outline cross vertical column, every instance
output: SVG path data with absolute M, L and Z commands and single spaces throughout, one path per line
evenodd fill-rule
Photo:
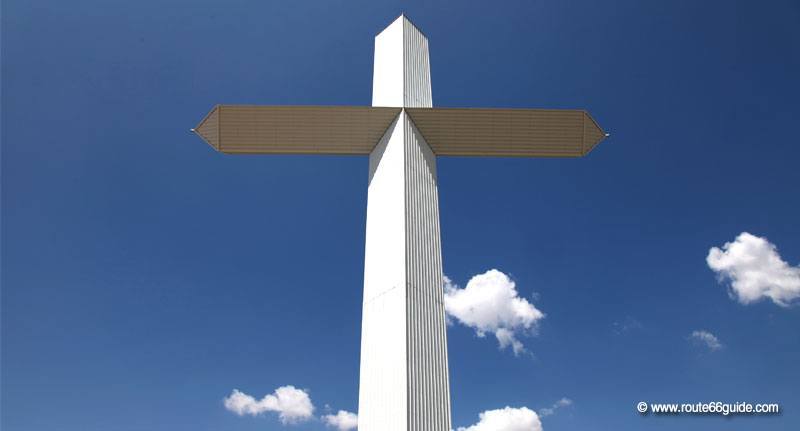
M 359 431 L 450 431 L 450 412 L 446 333 L 443 299 L 443 280 L 435 155 L 406 113 L 401 111 L 371 154 L 368 196 L 359 396 Z M 373 106 L 432 107 L 427 39 L 407 18 L 401 16 L 376 37 L 373 91 Z

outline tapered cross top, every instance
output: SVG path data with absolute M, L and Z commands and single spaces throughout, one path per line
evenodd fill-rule
M 584 156 L 607 136 L 584 110 L 451 108 L 433 108 L 427 38 L 403 15 L 375 37 L 375 49 L 372 106 L 261 106 L 217 105 L 193 130 L 217 151 L 232 154 L 369 154 L 369 178 L 365 253 L 358 424 L 359 431 L 451 431 L 450 402 L 443 291 L 436 156 L 565 157 Z

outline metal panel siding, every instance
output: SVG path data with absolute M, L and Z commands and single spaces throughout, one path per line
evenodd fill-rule
M 372 106 L 402 107 L 404 103 L 404 56 L 403 52 L 404 44 L 403 40 L 405 19 L 401 16 L 375 37 Z
M 219 105 L 197 127 L 197 133 L 218 150 L 225 153 L 294 154 L 369 154 L 400 110 L 396 108 L 338 106 L 271 106 Z
M 219 106 L 215 106 L 198 125 L 194 130 L 199 136 L 215 149 L 219 151 L 219 131 L 218 124 Z
M 359 392 L 359 431 L 382 431 L 392 429 L 407 431 L 450 431 L 449 387 L 443 295 L 443 282 L 435 156 L 405 112 L 401 112 L 391 127 L 391 139 L 385 136 L 370 155 L 370 166 L 362 337 L 361 382 Z M 432 106 L 427 39 L 402 15 L 376 38 L 373 106 Z M 405 381 L 398 382 L 397 360 L 401 360 Z M 400 332 L 395 325 L 403 325 L 405 337 L 400 341 L 396 335 Z M 396 274 L 398 264 L 402 264 L 403 277 Z M 397 227 L 397 217 L 401 217 L 403 227 Z M 398 410 L 403 408 L 403 419 L 398 419 Z M 398 307 L 403 307 L 402 316 L 398 316 Z M 400 287 L 397 282 L 401 277 L 404 281 Z
M 579 157 L 586 153 L 604 138 L 605 134 L 586 112 L 577 110 L 505 109 L 438 108 L 408 108 L 407 112 L 436 155 L 445 156 L 490 156 L 513 157 Z
M 607 137 L 607 135 L 600 127 L 594 119 L 587 113 L 585 116 L 584 135 L 584 154 L 588 154 L 594 147 Z
M 403 76 L 404 102 L 404 107 L 432 107 L 432 100 L 429 61 L 428 40 L 407 18 L 403 16 L 403 54 L 404 72 Z
M 401 15 L 375 38 L 374 70 L 373 75 L 373 106 L 420 107 L 432 107 L 428 43 L 427 39 L 406 17 Z
M 367 221 L 362 332 L 361 381 L 359 389 L 359 431 L 401 430 L 406 431 L 450 431 L 450 414 L 445 315 L 443 301 L 443 280 L 435 156 L 405 113 L 401 113 L 370 155 L 370 173 Z
M 445 315 L 443 300 L 443 280 L 440 236 L 438 192 L 435 156 L 411 121 L 404 114 L 405 137 L 406 267 L 407 290 L 408 384 L 409 431 L 450 431 L 449 381 L 448 372 Z
M 404 164 L 404 129 L 399 124 L 402 118 L 397 118 L 370 156 L 370 179 L 368 193 L 362 324 L 360 381 L 359 390 L 359 429 L 363 431 L 407 431 L 407 414 L 406 317 L 405 207 Z

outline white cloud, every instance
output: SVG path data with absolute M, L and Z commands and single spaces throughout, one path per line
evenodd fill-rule
M 571 399 L 564 397 L 559 400 L 551 406 L 546 408 L 539 409 L 539 416 L 542 417 L 553 415 L 558 409 L 572 405 L 574 403 Z
M 325 415 L 321 418 L 326 425 L 333 427 L 341 431 L 357 430 L 358 416 L 354 413 L 342 410 L 339 410 L 336 415 Z
M 261 400 L 257 400 L 253 397 L 238 390 L 234 389 L 230 396 L 224 399 L 224 404 L 227 409 L 241 416 L 247 414 L 255 416 L 268 411 L 277 412 L 280 420 L 284 424 L 291 424 L 308 420 L 312 418 L 314 407 L 307 392 L 290 385 L 277 388 L 273 394 L 265 395 Z
M 624 320 L 620 321 L 616 321 L 612 323 L 612 327 L 613 331 L 616 335 L 621 335 L 625 334 L 630 333 L 644 329 L 644 325 L 636 319 L 630 316 L 626 316 Z
M 468 427 L 459 427 L 456 431 L 542 431 L 542 424 L 536 412 L 525 407 L 517 408 L 506 407 L 502 409 L 483 411 L 479 416 L 479 422 Z
M 479 337 L 483 337 L 487 333 L 493 333 L 497 339 L 501 348 L 511 346 L 516 355 L 525 352 L 525 346 L 517 339 L 518 333 L 534 329 L 537 322 L 546 316 L 525 298 L 519 297 L 515 284 L 505 273 L 494 269 L 470 278 L 465 288 L 461 289 L 446 277 L 444 299 L 446 313 L 461 323 L 474 329 Z
M 709 348 L 712 351 L 720 350 L 723 346 L 719 339 L 713 334 L 705 330 L 696 330 L 691 333 L 689 338 L 697 343 L 702 344 Z
M 725 243 L 722 248 L 712 247 L 709 251 L 706 260 L 709 267 L 718 274 L 719 280 L 730 280 L 731 295 L 736 297 L 741 304 L 748 304 L 766 297 L 781 306 L 787 306 L 800 296 L 800 266 L 793 267 L 783 260 L 779 254 L 776 247 L 765 238 L 759 237 L 743 231 L 733 242 Z

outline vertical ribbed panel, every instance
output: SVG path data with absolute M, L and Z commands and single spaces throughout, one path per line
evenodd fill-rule
M 375 40 L 372 105 L 387 107 L 415 107 L 419 108 L 432 107 L 431 87 L 428 43 L 427 39 L 405 16 L 401 16 L 376 36 Z
M 435 156 L 407 115 L 403 113 L 405 145 L 406 257 L 407 306 L 409 431 L 450 431 L 449 383 L 447 359 L 445 314 L 443 302 L 443 279 L 441 253 L 437 181 Z
M 359 431 L 450 431 L 450 414 L 445 315 L 443 301 L 443 280 L 435 156 L 405 112 L 401 112 L 371 154 L 368 198 L 359 400 Z
M 407 396 L 408 386 L 406 352 L 406 266 L 405 257 L 406 239 L 405 235 L 404 130 L 402 126 L 405 116 L 401 112 L 370 155 L 370 177 L 368 193 L 364 280 L 359 397 L 359 429 L 379 431 L 407 431 Z
M 450 431 L 450 408 L 438 200 L 435 155 L 403 109 L 370 155 L 370 171 L 368 197 L 359 399 L 359 431 Z M 376 37 L 373 91 L 373 106 L 432 107 L 427 38 L 402 15 Z
M 429 61 L 428 40 L 407 18 L 402 17 L 403 21 L 404 93 L 404 106 L 421 108 L 426 107 L 432 107 L 432 99 Z
M 405 228 L 404 144 L 404 131 L 401 125 L 405 118 L 401 112 L 370 155 L 370 176 L 367 205 L 367 229 L 364 262 L 364 298 L 361 328 L 361 379 L 359 387 L 359 430 L 369 430 L 406 431 L 408 378 L 406 371 L 406 296 Z

